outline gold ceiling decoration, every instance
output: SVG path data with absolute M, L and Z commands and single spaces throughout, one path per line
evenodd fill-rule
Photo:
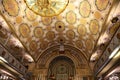
M 97 5 L 98 10 L 100 10 L 101 11 L 106 9 L 109 2 L 109 0 L 96 0 L 95 3 L 96 7 Z
M 30 31 L 30 27 L 27 25 L 29 24 L 23 23 L 21 25 L 20 23 L 19 30 L 19 31 L 23 38 L 24 37 L 25 38 L 29 36 Z
M 18 4 L 16 0 L 4 0 L 2 1 L 4 8 L 10 16 L 17 16 L 19 12 L 19 8 Z
M 41 15 L 42 16 L 47 17 L 59 15 L 62 11 L 64 11 L 69 2 L 69 0 L 25 0 L 25 1 L 27 5 L 31 10 L 37 14 Z
M 90 3 L 86 0 L 85 0 L 81 2 L 80 5 L 79 9 L 81 16 L 87 18 L 85 17 L 89 17 L 91 11 L 91 7 Z
M 61 44 L 73 46 L 82 51 L 88 60 L 96 48 L 93 48 L 99 46 L 97 45 L 96 44 L 99 39 L 99 35 L 100 37 L 104 26 L 103 26 L 109 15 L 108 15 L 113 6 L 115 2 L 114 3 L 115 0 L 69 0 L 0 0 L 0 21 L 2 16 L 3 16 L 3 22 L 2 20 L 0 26 L 4 26 L 4 20 L 12 29 L 12 33 L 15 33 L 18 38 L 25 48 L 28 53 L 36 60 L 34 61 L 38 61 L 38 57 L 46 50 L 52 46 L 55 46 Z M 4 28 L 0 29 L 0 42 L 1 40 L 3 44 L 4 43 L 9 35 L 7 37 L 7 31 L 2 30 Z M 65 5 L 65 1 L 66 2 L 67 6 L 64 6 L 65 11 L 61 14 L 61 13 L 57 16 L 53 16 L 52 11 L 53 10 L 61 10 L 61 5 Z M 106 27 L 107 33 L 110 33 L 110 35 L 114 34 L 114 33 L 117 28 L 118 23 L 117 25 L 113 25 L 113 27 L 109 27 L 109 30 L 107 30 L 107 25 Z M 36 12 L 33 10 L 38 10 L 41 14 L 41 16 Z M 70 3 L 68 5 L 67 1 Z M 45 15 L 42 15 L 42 11 L 43 13 Z M 50 16 L 51 17 L 46 17 L 46 16 Z M 119 38 L 119 35 L 116 36 Z M 6 47 L 8 44 L 7 42 Z M 31 4 L 26 4 L 29 3 Z

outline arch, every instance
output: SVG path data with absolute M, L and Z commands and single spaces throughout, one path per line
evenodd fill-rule
M 87 66 L 89 65 L 87 61 L 87 59 L 85 55 L 83 55 L 85 54 L 81 52 L 81 51 L 74 47 L 69 45 L 64 45 L 65 51 L 69 51 L 70 53 L 59 54 L 59 46 L 61 45 L 56 45 L 58 46 L 53 46 L 50 48 L 49 48 L 40 55 L 38 61 L 37 62 L 38 66 L 42 66 L 41 67 L 43 66 L 47 68 L 48 68 L 48 66 L 50 63 L 55 57 L 63 55 L 69 57 L 71 60 L 72 58 L 73 63 L 74 61 L 75 67 L 77 67 L 84 63 L 88 65 Z M 58 53 L 53 53 L 56 52 Z
M 70 79 L 68 78 L 73 78 L 75 75 L 75 66 L 72 60 L 69 58 L 65 56 L 59 56 L 57 57 L 56 57 L 50 62 L 48 71 L 47 74 L 48 72 L 47 78 L 50 79 L 48 78 L 53 78 L 53 76 L 58 80 L 57 78 L 61 78 L 59 76 L 63 75 L 62 76 L 62 78 L 66 80 Z
M 47 59 L 45 66 L 47 69 L 51 61 L 55 58 L 60 56 L 64 56 L 70 58 L 73 62 L 75 65 L 75 67 L 79 66 L 79 64 L 80 64 L 78 59 L 73 56 L 69 55 L 70 54 L 62 55 L 57 54 L 55 55 L 54 55 Z

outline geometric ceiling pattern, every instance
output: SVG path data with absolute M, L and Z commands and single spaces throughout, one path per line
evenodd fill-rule
M 94 50 L 94 48 L 97 42 L 101 32 L 103 25 L 111 7 L 114 1 L 115 0 L 69 0 L 68 6 L 66 8 L 60 15 L 51 17 L 42 17 L 38 15 L 37 15 L 28 8 L 25 3 L 24 0 L 1 0 L 0 3 L 0 10 L 3 17 L 4 15 L 4 17 L 6 21 L 10 26 L 9 26 L 19 39 L 23 46 L 27 51 L 34 59 L 36 61 L 38 60 L 40 55 L 47 49 L 53 46 L 60 45 L 60 44 L 65 45 L 69 45 L 73 46 L 81 51 L 85 55 L 87 59 L 89 59 Z

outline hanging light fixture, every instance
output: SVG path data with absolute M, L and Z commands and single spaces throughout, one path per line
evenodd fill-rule
M 69 2 L 69 0 L 25 0 L 25 2 L 30 9 L 37 14 L 41 16 L 47 17 L 59 15 L 62 11 L 64 11 Z

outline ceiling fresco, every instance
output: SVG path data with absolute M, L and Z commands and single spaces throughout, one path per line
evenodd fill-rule
M 51 17 L 42 17 L 38 15 L 37 15 L 28 8 L 25 3 L 24 0 L 0 0 L 0 8 L 1 14 L 4 18 L 4 20 L 11 26 L 9 26 L 12 30 L 12 32 L 16 34 L 17 37 L 20 41 L 27 52 L 32 56 L 35 61 L 37 61 L 44 51 L 53 46 L 60 45 L 60 44 L 73 46 L 81 51 L 87 59 L 89 59 L 94 50 L 94 46 L 95 47 L 99 37 L 102 29 L 104 26 L 105 21 L 114 2 L 114 0 L 69 0 L 68 6 L 66 8 L 60 15 Z

